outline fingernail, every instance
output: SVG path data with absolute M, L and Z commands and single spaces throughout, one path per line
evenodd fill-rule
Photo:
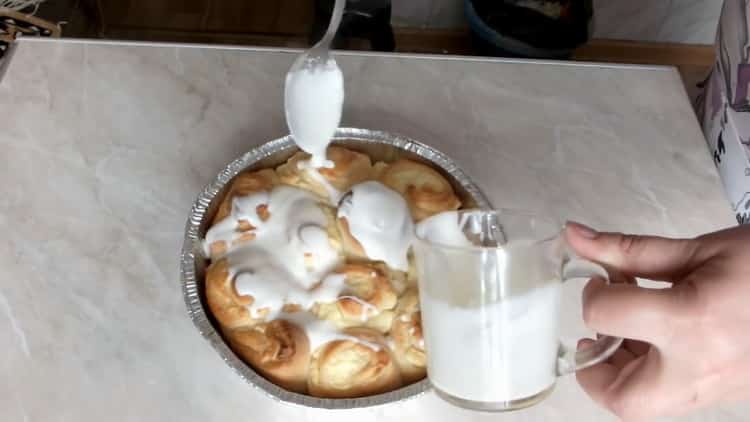
M 574 222 L 569 222 L 565 225 L 571 228 L 571 229 L 581 236 L 588 239 L 592 239 L 596 238 L 599 234 L 597 231 L 587 226 L 580 223 Z

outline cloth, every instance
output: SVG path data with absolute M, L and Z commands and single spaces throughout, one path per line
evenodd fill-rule
M 723 7 L 716 39 L 716 62 L 709 77 L 706 81 L 703 94 L 698 98 L 698 114 L 709 148 L 719 172 L 726 192 L 739 224 L 750 224 L 750 0 L 725 0 Z

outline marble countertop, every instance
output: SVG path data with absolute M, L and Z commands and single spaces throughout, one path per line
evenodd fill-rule
M 17 43 L 0 86 L 0 229 L 4 235 L 0 242 L 0 421 L 235 421 L 377 421 L 428 420 L 439 421 L 605 421 L 613 418 L 590 402 L 571 377 L 563 378 L 550 398 L 534 408 L 502 416 L 465 412 L 442 402 L 432 394 L 394 406 L 354 411 L 318 411 L 272 403 L 236 376 L 198 333 L 187 316 L 179 284 L 178 261 L 186 215 L 198 191 L 230 161 L 256 145 L 286 134 L 282 105 L 283 76 L 295 57 L 291 52 L 234 48 L 24 39 Z M 677 72 L 670 68 L 381 55 L 340 54 L 338 59 L 346 77 L 347 95 L 342 125 L 392 131 L 429 143 L 453 157 L 485 191 L 496 206 L 530 209 L 562 218 L 579 219 L 600 228 L 685 236 L 729 226 L 735 223 Z M 726 406 L 687 417 L 686 421 L 740 421 L 750 416 L 749 406 Z M 580 317 L 579 288 L 566 291 L 567 321 Z

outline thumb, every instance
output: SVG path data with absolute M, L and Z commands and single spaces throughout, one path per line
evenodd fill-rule
M 692 239 L 673 239 L 651 236 L 629 235 L 618 233 L 601 233 L 579 223 L 568 222 L 565 229 L 565 237 L 568 243 L 580 256 L 613 268 L 629 275 L 648 278 L 656 280 L 673 281 L 688 273 L 696 264 L 700 250 L 700 241 Z

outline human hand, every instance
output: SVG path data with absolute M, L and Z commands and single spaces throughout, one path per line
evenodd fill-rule
M 644 421 L 658 416 L 677 415 L 722 402 L 750 399 L 750 242 L 750 226 L 738 227 L 692 239 L 677 240 L 643 236 L 631 236 L 618 233 L 599 233 L 579 224 L 568 223 L 565 233 L 567 241 L 579 255 L 623 273 L 632 282 L 607 285 L 601 279 L 592 279 L 583 291 L 583 316 L 588 327 L 600 333 L 629 339 L 605 362 L 577 372 L 577 380 L 590 397 L 626 421 Z M 670 282 L 673 286 L 665 289 L 650 289 L 637 286 L 634 277 Z M 586 347 L 592 340 L 582 340 L 578 347 Z

